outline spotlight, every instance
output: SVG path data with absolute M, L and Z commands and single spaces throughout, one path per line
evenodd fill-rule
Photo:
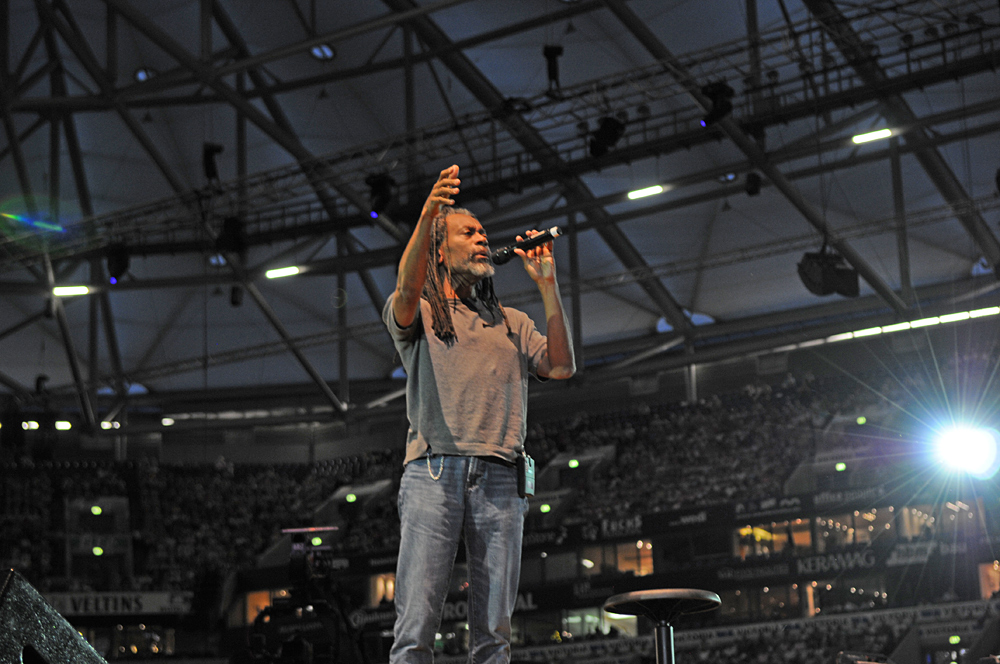
M 393 197 L 393 188 L 396 184 L 394 179 L 386 173 L 373 173 L 366 177 L 365 182 L 369 189 L 369 200 L 371 211 L 377 214 L 381 214 L 392 203 Z
M 129 254 L 125 244 L 116 242 L 108 246 L 106 250 L 106 262 L 111 284 L 115 284 L 129 269 Z
M 745 190 L 748 196 L 755 196 L 759 194 L 761 189 L 762 177 L 757 173 L 752 171 L 747 173 L 745 181 Z
M 590 140 L 589 149 L 590 154 L 594 157 L 600 157 L 606 154 L 618 141 L 623 135 L 625 131 L 625 125 L 621 120 L 609 116 L 605 116 L 599 120 L 599 127 L 593 134 Z
M 321 61 L 331 61 L 336 57 L 337 51 L 332 45 L 324 43 L 315 46 L 310 49 L 310 53 L 314 59 Z
M 711 107 L 701 121 L 702 127 L 707 127 L 717 122 L 727 116 L 731 112 L 733 108 L 731 100 L 735 94 L 734 90 L 723 81 L 718 81 L 704 86 L 701 91 L 704 96 L 711 102 Z
M 238 285 L 232 285 L 230 292 L 230 304 L 234 307 L 238 307 L 242 305 L 243 297 L 243 288 Z
M 206 180 L 211 183 L 219 180 L 219 175 L 215 159 L 216 155 L 220 154 L 224 150 L 224 146 L 217 144 L 207 142 L 203 144 L 203 169 Z
M 216 240 L 215 247 L 218 252 L 226 252 L 235 254 L 244 259 L 248 248 L 248 239 L 243 222 L 238 217 L 232 216 L 224 219 L 222 229 Z
M 859 293 L 858 273 L 847 264 L 839 254 L 827 252 L 825 242 L 820 252 L 806 253 L 798 264 L 798 273 L 803 283 L 809 291 L 816 295 L 823 296 L 836 293 L 846 297 L 857 297 Z
M 546 60 L 547 65 L 548 87 L 548 92 L 552 93 L 560 91 L 558 58 L 564 54 L 564 48 L 560 45 L 545 45 L 543 48 L 543 55 Z
M 987 479 L 995 474 L 1000 466 L 1000 456 L 995 432 L 984 429 L 969 427 L 956 427 L 940 433 L 936 447 L 937 451 L 936 455 L 941 464 L 959 471 L 963 471 L 980 479 Z

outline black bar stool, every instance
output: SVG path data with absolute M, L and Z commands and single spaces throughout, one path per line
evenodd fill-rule
M 696 589 L 652 589 L 614 595 L 605 601 L 604 611 L 627 615 L 644 615 L 655 623 L 654 639 L 655 643 L 657 664 L 675 664 L 672 621 L 683 615 L 713 610 L 721 606 L 721 600 L 717 593 Z

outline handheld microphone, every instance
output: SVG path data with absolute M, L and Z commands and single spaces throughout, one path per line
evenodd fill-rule
M 515 249 L 527 250 L 544 244 L 563 234 L 561 230 L 558 226 L 554 226 L 534 237 L 523 240 L 512 245 L 497 250 L 491 253 L 490 258 L 495 265 L 501 265 L 506 263 L 516 256 Z

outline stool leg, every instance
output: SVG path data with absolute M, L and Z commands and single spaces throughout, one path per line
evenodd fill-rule
M 654 639 L 656 650 L 656 660 L 657 664 L 675 664 L 673 641 L 673 626 L 665 622 L 661 622 L 656 625 L 654 635 Z

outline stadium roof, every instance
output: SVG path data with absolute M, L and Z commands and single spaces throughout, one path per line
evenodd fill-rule
M 822 339 L 842 332 L 996 304 L 1000 105 L 1000 6 L 987 0 L 846 2 L 842 0 L 405 0 L 245 2 L 210 0 L 6 0 L 1 3 L 3 140 L 0 155 L 0 389 L 30 404 L 42 390 L 76 404 L 82 420 L 113 419 L 139 397 L 166 412 L 209 395 L 234 394 L 244 410 L 267 409 L 277 393 L 322 406 L 299 416 L 333 418 L 399 398 L 396 356 L 379 316 L 394 285 L 396 263 L 423 199 L 440 169 L 458 163 L 464 187 L 459 202 L 479 213 L 496 248 L 526 229 L 560 225 L 568 234 L 555 242 L 561 287 L 590 382 Z M 860 277 L 860 297 L 812 295 L 796 271 L 804 252 L 835 251 Z M 500 300 L 543 319 L 538 292 L 516 265 L 497 269 Z M 53 286 L 90 285 L 90 296 L 51 297 Z M 892 137 L 859 144 L 851 138 L 881 128 Z M 294 265 L 301 274 L 269 280 L 266 270 Z M 627 193 L 656 185 L 663 192 L 634 200 Z

